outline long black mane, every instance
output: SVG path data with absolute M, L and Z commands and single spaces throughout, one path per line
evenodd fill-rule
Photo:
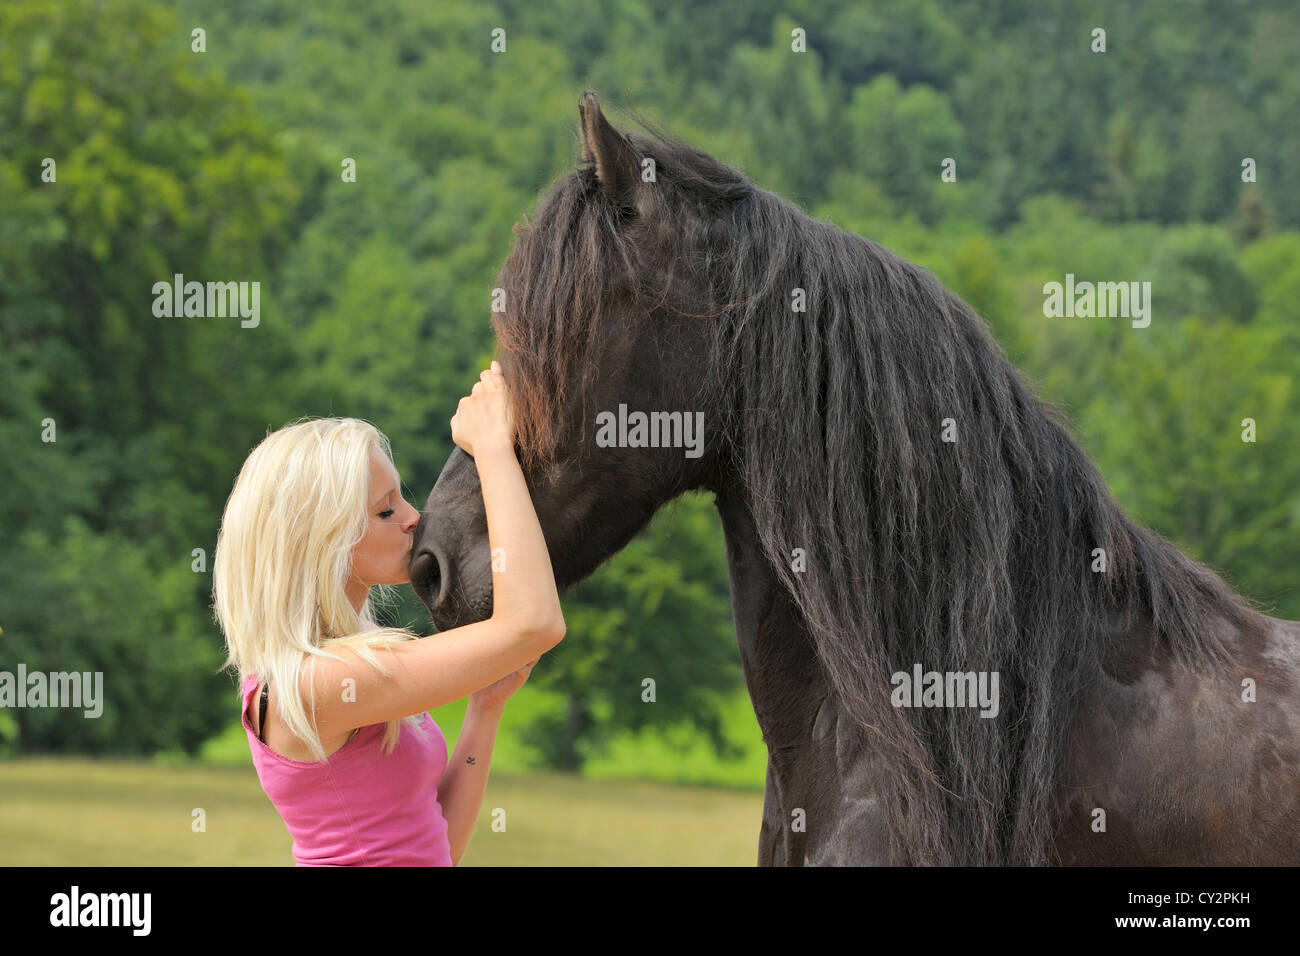
M 501 270 L 511 304 L 493 319 L 499 340 L 518 360 L 511 372 L 524 455 L 544 461 L 565 390 L 589 388 L 582 361 L 615 306 L 614 288 L 635 290 L 632 312 L 649 320 L 665 311 L 696 316 L 711 329 L 711 353 L 680 374 L 711 385 L 702 401 L 728 411 L 741 487 L 769 561 L 803 616 L 830 686 L 890 767 L 884 800 L 897 863 L 944 864 L 1050 863 L 1063 745 L 1082 689 L 1107 666 L 1125 622 L 1149 622 L 1153 651 L 1194 666 L 1227 655 L 1217 636 L 1224 621 L 1253 630 L 1264 620 L 1213 573 L 1125 515 L 1056 408 L 1036 397 L 971 308 L 924 270 L 870 241 L 819 221 L 720 162 L 642 123 L 648 132 L 627 137 L 638 156 L 654 158 L 658 183 L 640 188 L 634 218 L 602 194 L 589 167 L 555 182 Z M 999 672 L 1001 712 L 991 720 L 969 707 L 893 707 L 890 674 L 924 670 Z M 793 549 L 804 549 L 806 571 L 792 568 Z M 1104 549 L 1107 571 L 1094 571 L 1094 549 Z M 806 312 L 791 310 L 796 290 L 804 290 Z

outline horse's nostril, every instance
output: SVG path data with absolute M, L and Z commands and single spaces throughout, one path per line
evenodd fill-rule
M 433 551 L 423 550 L 413 558 L 410 568 L 410 580 L 417 595 L 430 610 L 441 602 L 443 577 L 440 561 Z

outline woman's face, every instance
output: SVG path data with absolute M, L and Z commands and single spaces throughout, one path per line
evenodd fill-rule
M 371 448 L 370 481 L 367 503 L 367 524 L 364 536 L 354 549 L 352 557 L 352 578 L 349 582 L 348 593 L 355 598 L 359 594 L 364 601 L 364 591 L 375 584 L 395 585 L 409 582 L 409 563 L 414 533 L 421 513 L 403 498 L 396 469 L 377 448 Z

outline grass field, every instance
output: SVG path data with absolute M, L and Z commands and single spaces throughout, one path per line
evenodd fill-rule
M 23 759 L 0 762 L 0 866 L 269 866 L 292 865 L 288 832 L 258 783 L 252 767 L 168 766 L 153 763 L 72 759 Z M 755 865 L 762 793 L 613 780 L 596 781 L 543 772 L 513 775 L 492 771 L 476 831 L 461 866 L 592 865 Z M 492 808 L 506 808 L 507 832 L 491 832 Z M 193 832 L 194 810 L 204 811 L 205 832 Z
M 746 694 L 739 691 L 723 708 L 726 735 L 744 750 L 739 760 L 722 762 L 690 727 L 619 734 L 606 753 L 588 758 L 582 778 L 540 769 L 519 734 L 544 708 L 562 706 L 562 702 L 527 686 L 510 702 L 494 746 L 489 782 L 475 833 L 460 865 L 755 865 L 767 752 Z M 246 733 L 235 717 L 205 744 L 198 760 L 165 753 L 150 761 L 25 757 L 0 761 L 0 865 L 133 866 L 292 865 L 289 833 L 260 786 L 252 764 Z M 464 700 L 431 712 L 452 751 L 464 717 Z M 507 832 L 492 832 L 493 808 L 505 808 Z M 193 832 L 194 810 L 203 810 L 205 831 Z

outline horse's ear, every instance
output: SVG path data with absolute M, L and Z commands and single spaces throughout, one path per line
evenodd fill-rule
M 583 161 L 594 167 L 596 177 L 605 194 L 616 204 L 629 208 L 636 208 L 635 195 L 639 166 L 638 156 L 628 140 L 610 125 L 601 112 L 596 94 L 586 90 L 579 105 L 582 155 Z

